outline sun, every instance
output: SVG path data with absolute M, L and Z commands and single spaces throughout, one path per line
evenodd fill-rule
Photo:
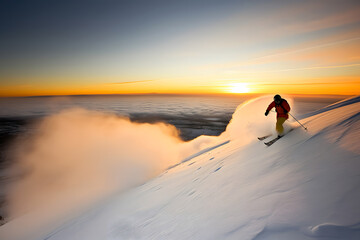
M 247 83 L 232 83 L 234 84 L 230 84 L 229 87 L 228 91 L 232 93 L 248 93 L 250 92 L 250 88 L 249 88 Z

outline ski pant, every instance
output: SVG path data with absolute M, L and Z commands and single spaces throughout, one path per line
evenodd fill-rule
M 277 120 L 276 125 L 276 129 L 279 135 L 283 135 L 282 134 L 284 130 L 283 124 L 286 120 L 286 118 L 282 117 L 278 117 Z

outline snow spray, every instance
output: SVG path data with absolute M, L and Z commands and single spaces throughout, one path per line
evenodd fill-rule
M 170 166 L 179 163 L 183 158 L 200 150 L 211 140 L 204 138 L 199 138 L 189 142 L 183 142 L 180 138 L 177 130 L 174 126 L 163 123 L 152 124 L 131 122 L 128 118 L 82 109 L 70 109 L 45 118 L 37 124 L 35 132 L 25 139 L 18 141 L 13 150 L 13 157 L 16 162 L 12 170 L 17 179 L 9 188 L 8 195 L 8 211 L 10 219 L 38 209 L 45 209 L 44 212 L 51 212 L 55 215 L 60 213 L 85 207 L 114 192 L 118 192 L 140 184 L 162 172 Z
M 276 134 L 275 125 L 276 121 L 276 117 L 271 114 L 267 117 L 263 116 L 267 107 L 273 100 L 273 96 L 263 96 L 247 101 L 242 104 L 238 106 L 231 119 L 225 131 L 221 136 L 223 138 L 227 138 L 233 140 L 241 141 L 243 145 L 252 141 L 256 141 L 258 136 L 263 136 L 271 134 Z M 285 98 L 289 103 L 292 109 L 291 111 L 295 111 L 294 110 L 292 102 L 293 102 L 291 98 L 286 96 Z M 287 121 L 284 126 L 286 132 L 291 128 L 291 124 Z

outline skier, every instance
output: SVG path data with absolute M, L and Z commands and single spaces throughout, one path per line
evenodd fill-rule
M 272 108 L 275 107 L 277 114 L 276 131 L 277 129 L 278 134 L 278 138 L 282 137 L 283 135 L 284 127 L 283 129 L 283 124 L 288 118 L 288 112 L 290 111 L 290 107 L 288 103 L 285 99 L 281 98 L 281 96 L 277 94 L 277 95 L 274 96 L 274 101 L 270 103 L 267 109 L 266 108 L 265 116 L 267 116 Z

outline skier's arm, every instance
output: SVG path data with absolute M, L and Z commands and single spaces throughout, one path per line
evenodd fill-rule
M 275 102 L 274 101 L 270 104 L 269 105 L 267 109 L 266 108 L 265 116 L 267 116 L 270 111 L 274 106 L 275 108 Z

